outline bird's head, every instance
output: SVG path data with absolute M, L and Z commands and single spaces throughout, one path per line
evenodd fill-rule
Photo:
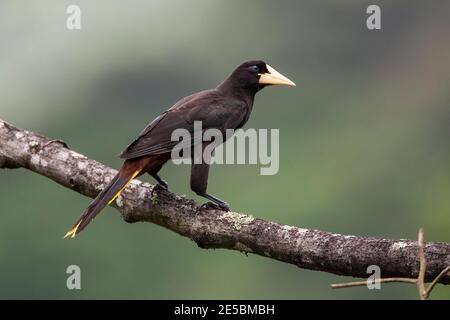
M 295 86 L 295 83 L 280 73 L 263 61 L 259 60 L 253 60 L 242 63 L 235 69 L 227 80 L 234 87 L 238 86 L 243 88 L 254 89 L 257 91 L 268 85 L 278 85 Z

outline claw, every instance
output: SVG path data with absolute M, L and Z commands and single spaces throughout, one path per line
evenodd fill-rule
M 161 183 L 160 181 L 157 185 L 158 186 L 164 190 L 166 190 L 167 191 L 169 187 L 168 183 L 166 181 L 162 180 L 161 179 Z
M 69 148 L 67 144 L 67 143 L 62 140 L 58 139 L 52 139 L 54 140 L 50 140 L 42 146 L 42 149 L 46 148 L 48 146 L 53 143 L 57 143 L 61 144 L 64 148 L 68 149 Z
M 154 192 L 160 191 L 165 190 L 163 191 L 168 191 L 168 184 L 164 182 L 164 184 L 159 183 L 154 186 L 151 191 L 151 198 L 155 197 L 154 196 Z
M 220 203 L 207 202 L 199 206 L 197 211 L 200 211 L 204 209 L 211 209 L 225 211 L 227 212 L 230 211 L 230 208 L 228 204 L 224 202 Z

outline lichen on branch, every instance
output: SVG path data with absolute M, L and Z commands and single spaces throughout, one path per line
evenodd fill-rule
M 419 272 L 418 242 L 410 240 L 395 240 L 345 235 L 284 225 L 271 221 L 260 219 L 247 214 L 202 208 L 194 201 L 163 190 L 155 190 L 152 197 L 152 185 L 134 179 L 113 204 L 126 222 L 146 221 L 158 224 L 194 241 L 202 248 L 223 248 L 251 253 L 292 264 L 302 268 L 327 272 L 339 275 L 367 278 L 367 266 L 376 265 L 380 267 L 383 277 L 417 277 Z M 0 119 L 0 168 L 25 168 L 51 179 L 59 184 L 89 197 L 95 197 L 117 172 L 117 171 L 72 150 L 59 140 L 51 140 L 43 136 L 16 127 Z M 435 278 L 443 270 L 450 265 L 450 243 L 428 243 L 424 247 L 427 266 L 424 278 L 429 281 Z M 450 284 L 450 274 L 439 277 L 439 283 Z

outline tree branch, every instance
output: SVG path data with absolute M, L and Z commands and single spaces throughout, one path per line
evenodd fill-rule
M 120 212 L 124 220 L 128 222 L 145 221 L 155 223 L 193 240 L 202 248 L 222 248 L 252 253 L 296 265 L 301 268 L 329 272 L 333 274 L 367 278 L 366 268 L 370 265 L 379 265 L 383 277 L 402 277 L 413 278 L 419 275 L 418 242 L 409 240 L 393 240 L 368 237 L 347 236 L 323 231 L 305 229 L 256 218 L 246 214 L 206 209 L 199 209 L 199 205 L 195 202 L 166 191 L 157 191 L 151 199 L 152 185 L 134 180 L 115 201 L 114 205 Z M 0 119 L 0 168 L 12 168 L 23 167 L 49 178 L 62 185 L 89 197 L 95 197 L 117 171 L 69 149 L 59 141 L 53 141 L 40 135 L 14 127 Z M 426 243 L 424 251 L 427 261 L 425 280 L 430 281 L 436 278 L 450 263 L 450 243 Z M 440 283 L 450 284 L 450 276 L 448 273 L 437 278 Z
M 373 284 L 372 280 L 375 280 L 375 283 L 379 283 L 400 282 L 414 284 L 416 285 L 419 294 L 420 300 L 426 300 L 429 296 L 435 285 L 439 282 L 440 278 L 446 275 L 450 270 L 450 265 L 441 271 L 428 287 L 426 287 L 425 282 L 425 277 L 426 273 L 427 263 L 424 250 L 425 246 L 424 233 L 423 228 L 420 228 L 418 235 L 418 244 L 419 266 L 419 273 L 417 278 L 387 278 L 369 279 L 366 281 L 360 281 L 347 283 L 337 284 L 332 284 L 331 287 L 335 289 L 345 288 L 359 286 L 366 286 L 370 284 Z

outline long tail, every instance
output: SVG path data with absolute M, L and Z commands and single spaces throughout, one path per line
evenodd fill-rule
M 111 204 L 120 194 L 123 190 L 140 172 L 142 168 L 137 169 L 128 173 L 126 172 L 129 170 L 121 170 L 126 168 L 124 166 L 119 172 L 112 180 L 98 195 L 89 205 L 70 231 L 67 232 L 64 238 L 71 236 L 73 238 L 85 228 L 100 212 L 105 206 Z

